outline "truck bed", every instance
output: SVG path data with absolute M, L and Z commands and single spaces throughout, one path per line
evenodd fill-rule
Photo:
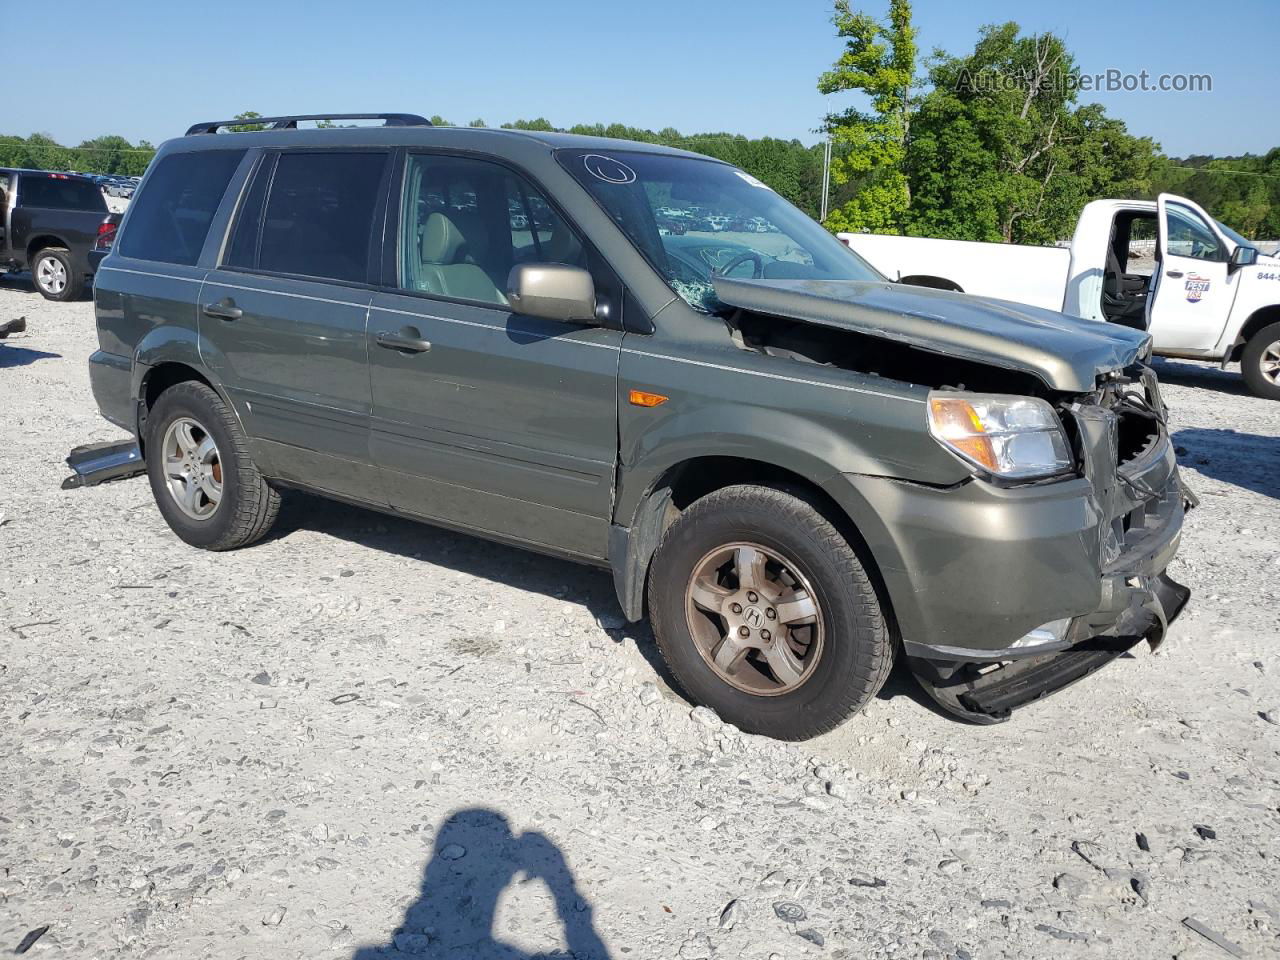
M 932 277 L 949 281 L 965 293 L 1014 301 L 1056 311 L 1062 311 L 1071 259 L 1070 249 L 1060 247 L 1044 247 L 884 235 L 840 233 L 838 238 L 891 280 L 909 277 Z

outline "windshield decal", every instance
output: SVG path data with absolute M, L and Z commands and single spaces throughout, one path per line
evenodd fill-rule
M 631 167 L 613 158 L 597 154 L 587 154 L 582 157 L 583 166 L 591 175 L 600 180 L 610 184 L 621 185 L 633 183 L 637 178 L 637 174 Z
M 746 172 L 735 169 L 733 172 L 741 179 L 752 186 L 765 189 L 772 189 L 768 185 Z

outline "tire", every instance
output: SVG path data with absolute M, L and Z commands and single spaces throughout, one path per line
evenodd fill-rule
M 161 514 L 177 536 L 190 545 L 213 551 L 229 550 L 253 544 L 268 532 L 278 515 L 281 495 L 271 488 L 249 456 L 246 439 L 229 407 L 215 391 L 203 383 L 188 380 L 164 391 L 152 407 L 146 423 L 146 463 L 152 491 Z M 183 468 L 187 477 L 204 477 L 200 483 L 182 479 Z M 182 453 L 184 446 L 196 448 L 190 457 Z M 212 456 L 208 451 L 207 440 L 212 442 Z M 171 463 L 179 473 L 170 473 Z M 210 494 L 217 490 L 216 501 Z
M 1242 374 L 1250 392 L 1259 397 L 1274 400 L 1280 400 L 1280 321 L 1269 325 L 1256 332 L 1246 344 L 1241 356 Z
M 721 489 L 691 504 L 667 530 L 655 554 L 649 574 L 648 601 L 656 643 L 674 679 L 690 699 L 714 710 L 722 719 L 746 731 L 785 740 L 804 740 L 831 730 L 870 701 L 881 688 L 892 668 L 894 647 L 876 591 L 849 543 L 810 503 L 790 493 L 760 486 L 742 485 Z M 767 567 L 745 582 L 764 582 L 772 596 L 745 606 L 755 593 L 744 593 L 739 565 L 762 552 L 766 555 Z M 813 601 L 812 623 L 781 625 L 802 607 L 805 595 Z M 766 651 L 780 657 L 794 679 L 790 682 L 776 671 Z M 749 632 L 736 648 L 719 646 L 718 636 L 735 637 L 745 628 Z M 706 583 L 715 582 L 713 602 L 724 614 L 708 613 Z M 721 653 L 739 658 L 723 672 L 713 662 Z M 788 659 L 777 652 L 783 637 L 777 630 L 785 630 L 793 656 Z M 738 654 L 742 644 L 761 643 L 761 647 Z M 729 566 L 718 566 L 724 550 L 730 552 Z M 696 580 L 700 589 L 686 591 Z M 792 588 L 778 591 L 789 580 Z
M 36 252 L 30 263 L 33 282 L 36 289 L 45 299 L 57 302 L 63 302 L 77 300 L 83 295 L 84 285 L 84 276 L 73 269 L 70 253 L 67 249 L 59 247 L 46 247 Z

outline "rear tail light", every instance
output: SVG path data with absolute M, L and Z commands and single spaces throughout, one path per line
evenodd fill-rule
M 94 250 L 105 251 L 111 250 L 117 230 L 117 224 L 105 220 L 99 227 L 94 245 Z

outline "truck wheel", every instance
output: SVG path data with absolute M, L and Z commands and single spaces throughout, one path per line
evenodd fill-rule
M 892 666 L 893 645 L 875 590 L 850 545 L 811 504 L 789 493 L 759 486 L 741 485 L 721 489 L 693 503 L 668 529 L 654 557 L 648 585 L 648 601 L 657 645 L 675 680 L 692 700 L 712 708 L 720 717 L 746 731 L 786 740 L 803 740 L 828 731 L 862 707 L 880 690 Z
M 163 391 L 148 415 L 146 429 L 146 458 L 149 481 L 159 510 L 173 531 L 188 544 L 217 552 L 249 545 L 264 536 L 275 521 L 280 505 L 280 494 L 270 487 L 249 456 L 246 440 L 230 409 L 216 392 L 203 383 L 187 381 Z
M 61 302 L 79 299 L 83 292 L 84 278 L 73 269 L 70 254 L 67 249 L 58 247 L 46 247 L 37 252 L 31 262 L 31 270 L 34 284 L 39 293 L 48 300 Z
M 1267 399 L 1280 400 L 1280 322 L 1269 325 L 1256 332 L 1247 343 L 1241 355 L 1242 373 L 1247 386 L 1254 395 Z

